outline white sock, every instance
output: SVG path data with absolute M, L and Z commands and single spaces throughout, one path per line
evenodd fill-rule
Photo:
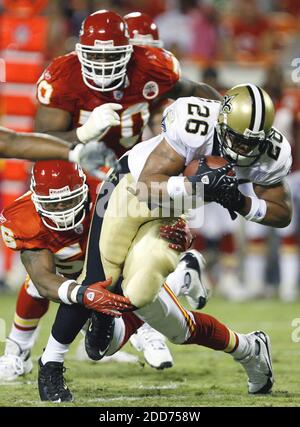
M 71 344 L 62 344 L 57 341 L 51 334 L 49 338 L 48 342 L 41 359 L 43 365 L 44 365 L 48 362 L 54 361 L 57 362 L 63 363 L 64 361 L 64 354 L 68 352 L 69 346 Z
M 184 270 L 179 267 L 178 267 L 173 271 L 175 272 L 170 273 L 166 280 L 167 285 L 169 286 L 175 295 L 175 296 L 179 296 L 180 294 L 181 288 L 184 284 L 184 279 L 187 271 L 185 268 Z
M 250 352 L 250 346 L 249 342 L 247 338 L 244 334 L 237 333 L 235 332 L 238 337 L 239 341 L 238 347 L 237 347 L 235 351 L 231 353 L 234 358 L 238 360 L 242 359 L 247 356 Z
M 20 347 L 22 351 L 29 350 L 33 347 L 34 344 L 37 336 L 37 328 L 33 329 L 34 330 L 25 331 L 18 329 L 13 325 L 11 329 L 11 331 L 8 337 L 8 338 L 17 343 Z

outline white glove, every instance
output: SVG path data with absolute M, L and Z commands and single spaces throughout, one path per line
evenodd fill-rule
M 117 164 L 117 159 L 115 153 L 110 149 L 102 142 L 93 141 L 86 144 L 78 143 L 69 153 L 69 161 L 75 162 L 80 164 L 85 171 L 99 179 L 103 180 L 107 174 L 99 169 L 99 168 L 103 166 L 116 168 Z
M 104 133 L 108 131 L 111 126 L 120 126 L 120 117 L 116 111 L 123 109 L 122 105 L 115 103 L 107 103 L 97 107 L 93 110 L 86 123 L 82 127 L 77 128 L 76 133 L 78 138 L 81 142 L 85 143 L 92 140 L 98 139 L 104 135 Z

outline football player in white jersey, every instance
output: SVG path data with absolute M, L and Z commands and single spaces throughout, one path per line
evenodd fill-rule
M 169 248 L 167 243 L 159 238 L 159 229 L 171 220 L 161 217 L 160 200 L 161 195 L 174 199 L 186 196 L 200 182 L 204 183 L 204 200 L 216 201 L 231 211 L 241 214 L 248 220 L 283 228 L 290 222 L 291 208 L 289 192 L 283 181 L 291 165 L 290 145 L 283 135 L 273 128 L 274 109 L 270 97 L 256 85 L 237 85 L 226 93 L 222 103 L 193 97 L 179 99 L 166 110 L 163 120 L 163 131 L 160 135 L 136 146 L 120 160 L 120 170 L 112 172 L 107 182 L 101 188 L 92 224 L 84 270 L 77 282 L 87 285 L 111 276 L 114 289 L 121 283 L 123 292 L 136 308 L 136 315 L 176 343 L 198 344 L 231 353 L 244 367 L 248 375 L 248 389 L 250 393 L 266 393 L 272 388 L 273 382 L 269 338 L 262 332 L 251 333 L 247 335 L 235 334 L 211 316 L 185 310 L 176 299 L 173 292 L 194 262 L 193 253 L 187 252 L 180 259 L 183 268 L 174 271 L 180 256 Z M 106 316 L 93 314 L 86 335 L 86 350 L 91 358 L 97 360 L 107 353 L 112 335 L 117 332 L 117 323 L 109 320 Z M 197 157 L 219 153 L 234 163 L 238 179 L 227 175 L 233 164 L 213 170 L 207 166 L 203 157 L 195 174 L 187 177 L 180 176 L 186 165 Z M 65 345 L 58 343 L 55 353 L 64 353 L 90 314 L 71 310 L 64 320 Z M 151 192 L 144 193 L 145 187 L 150 191 L 153 184 L 160 183 L 160 194 L 152 198 L 150 207 L 148 196 Z M 249 183 L 251 195 L 247 196 L 240 191 L 238 178 Z M 54 323 L 53 330 L 62 326 Z

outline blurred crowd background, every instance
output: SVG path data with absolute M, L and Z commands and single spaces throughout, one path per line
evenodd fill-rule
M 47 64 L 53 58 L 73 50 L 82 21 L 91 13 L 99 9 L 110 9 L 122 15 L 135 11 L 145 12 L 153 18 L 157 25 L 165 48 L 173 52 L 180 61 L 183 75 L 191 79 L 208 83 L 222 92 L 236 84 L 249 82 L 263 86 L 272 97 L 276 107 L 275 125 L 290 141 L 294 155 L 293 169 L 288 179 L 292 188 L 294 204 L 294 216 L 292 225 L 280 231 L 240 220 L 232 222 L 224 209 L 213 204 L 206 208 L 205 222 L 197 238 L 197 247 L 206 254 L 211 281 L 220 295 L 238 301 L 250 298 L 264 298 L 277 296 L 285 302 L 292 302 L 299 297 L 299 218 L 300 206 L 298 196 L 300 185 L 299 161 L 300 139 L 300 0 L 77 0 L 0 0 L 0 124 L 17 130 L 32 131 L 36 106 L 35 97 L 35 84 Z M 29 163 L 15 160 L 7 161 L 0 160 L 0 208 L 11 202 L 28 188 Z M 1 291 L 13 290 L 24 273 L 20 265 L 18 257 L 0 244 L 0 287 Z

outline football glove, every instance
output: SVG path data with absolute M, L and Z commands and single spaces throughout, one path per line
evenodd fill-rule
M 193 193 L 197 195 L 197 184 L 203 184 L 204 192 L 204 201 L 208 202 L 215 201 L 215 196 L 221 192 L 224 188 L 233 185 L 238 182 L 236 176 L 228 176 L 227 173 L 232 170 L 234 165 L 229 163 L 225 166 L 214 169 L 210 168 L 206 163 L 205 157 L 201 157 L 199 160 L 199 164 L 197 172 L 194 176 L 188 176 L 187 179 L 192 183 Z
M 111 292 L 107 288 L 113 283 L 111 278 L 103 282 L 97 282 L 91 285 L 87 286 L 80 286 L 76 295 L 77 303 L 83 305 L 87 308 L 108 315 L 115 317 L 120 317 L 123 311 L 132 311 L 135 307 L 133 306 L 128 298 Z
M 69 160 L 81 164 L 82 168 L 90 174 L 90 175 L 102 180 L 106 177 L 106 172 L 99 169 L 104 167 L 109 168 L 117 168 L 118 160 L 113 150 L 107 147 L 104 142 L 92 141 L 86 144 L 77 144 L 70 152 L 69 156 Z
M 235 183 L 228 186 L 223 186 L 222 190 L 217 192 L 214 197 L 214 201 L 220 204 L 225 208 L 229 210 L 229 212 L 239 212 L 245 205 L 246 201 L 246 197 L 239 191 L 238 186 L 238 182 Z
M 115 103 L 107 103 L 102 105 L 95 108 L 92 112 L 87 121 L 82 126 L 77 128 L 76 133 L 79 141 L 86 143 L 92 140 L 96 139 L 98 140 L 109 130 L 111 126 L 120 126 L 120 119 L 119 115 L 116 111 L 123 109 L 122 105 Z
M 173 249 L 179 252 L 183 252 L 189 249 L 193 241 L 193 236 L 186 222 L 183 218 L 179 218 L 174 224 L 170 225 L 165 225 L 160 227 L 160 236 L 170 242 L 168 246 Z

